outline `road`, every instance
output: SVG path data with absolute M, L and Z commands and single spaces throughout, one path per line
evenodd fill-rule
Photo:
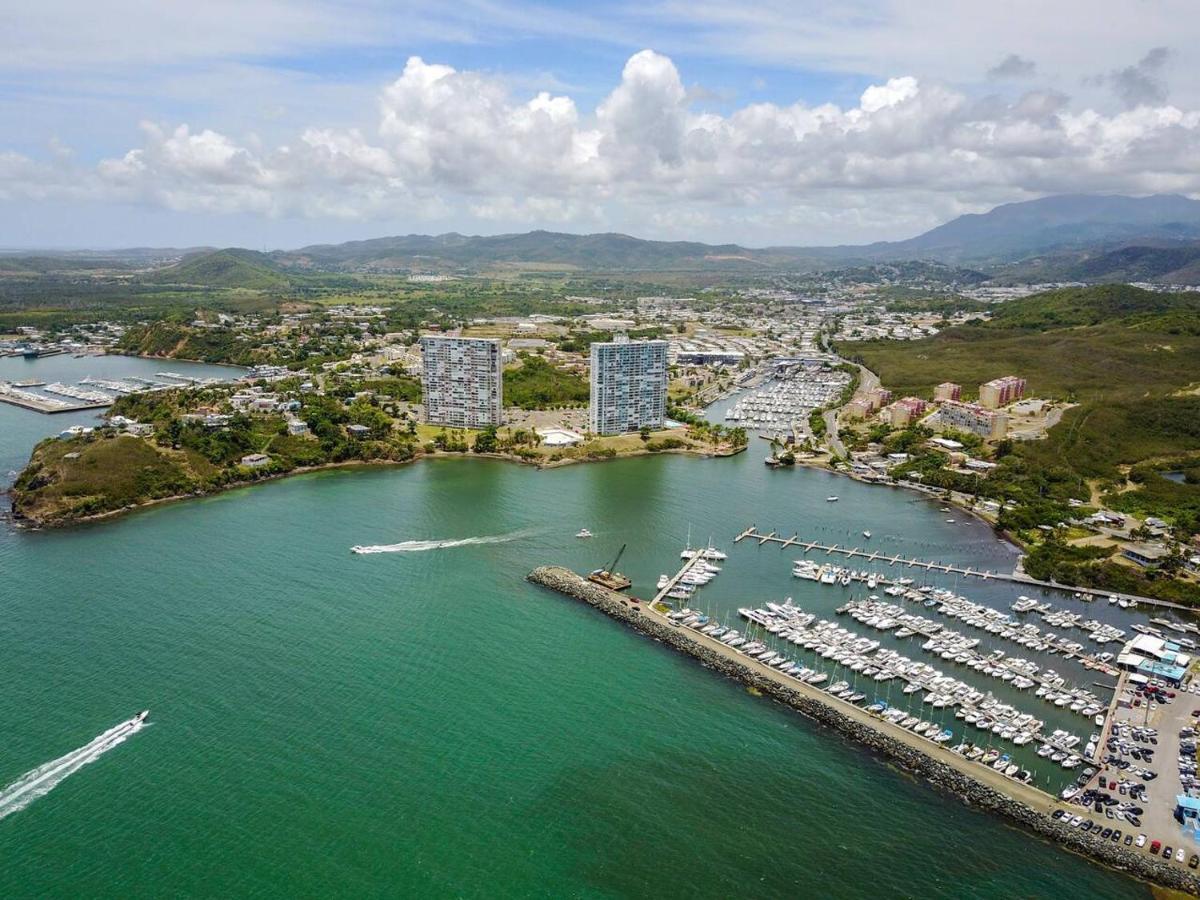
M 842 457 L 847 457 L 847 450 L 840 437 L 837 421 L 838 410 L 830 410 L 825 412 L 823 416 L 826 426 L 826 442 L 832 451 Z M 875 373 L 863 366 L 838 357 L 839 362 L 854 365 L 859 369 L 859 384 L 855 393 L 855 397 L 863 397 L 869 394 L 880 386 L 879 378 Z

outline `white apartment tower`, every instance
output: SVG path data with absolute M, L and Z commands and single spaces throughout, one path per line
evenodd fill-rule
M 498 340 L 454 337 L 426 336 L 421 339 L 423 362 L 423 388 L 426 423 L 459 428 L 482 428 L 502 422 L 502 357 L 500 344 Z
M 591 344 L 589 429 L 595 434 L 619 434 L 638 430 L 644 426 L 661 429 L 665 421 L 668 380 L 667 340 L 631 341 L 618 339 L 612 342 Z

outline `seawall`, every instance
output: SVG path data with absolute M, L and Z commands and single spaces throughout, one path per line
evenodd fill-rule
M 739 681 L 897 762 L 904 768 L 975 807 L 997 813 L 1082 855 L 1152 883 L 1200 896 L 1200 879 L 1185 867 L 1151 855 L 1145 850 L 1113 843 L 1052 818 L 1053 810 L 1060 808 L 1082 816 L 1084 810 L 1064 804 L 1041 790 L 1012 780 L 991 769 L 878 718 L 815 687 L 792 679 L 701 633 L 674 624 L 646 604 L 590 582 L 566 568 L 543 565 L 526 577 L 530 582 L 580 600 L 652 638 L 700 661 L 705 666 Z

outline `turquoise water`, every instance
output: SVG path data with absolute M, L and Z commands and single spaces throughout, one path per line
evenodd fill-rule
M 809 609 L 831 611 L 847 594 L 789 578 L 791 554 L 730 541 L 746 525 L 846 539 L 868 527 L 879 545 L 988 568 L 1011 567 L 1013 553 L 979 523 L 950 522 L 925 500 L 812 472 L 766 470 L 759 446 L 734 459 L 646 458 L 544 471 L 484 460 L 436 460 L 402 468 L 325 472 L 154 509 L 101 525 L 51 533 L 0 532 L 0 706 L 0 784 L 63 754 L 146 706 L 153 724 L 0 822 L 0 896 L 460 896 L 464 897 L 767 896 L 878 897 L 1145 896 L 1146 888 L 969 809 L 838 737 L 577 604 L 523 582 L 533 566 L 551 561 L 586 570 L 606 563 L 626 544 L 621 566 L 644 596 L 660 573 L 676 567 L 684 541 L 713 539 L 731 554 L 723 573 L 698 601 L 717 613 L 789 594 Z M 0 459 L 24 455 L 47 418 L 21 412 L 21 430 L 0 410 Z M 422 551 L 353 555 L 350 546 L 485 537 L 504 540 Z M 981 585 L 972 598 L 1011 601 L 1014 590 Z M 590 542 L 571 537 L 583 525 L 597 534 Z

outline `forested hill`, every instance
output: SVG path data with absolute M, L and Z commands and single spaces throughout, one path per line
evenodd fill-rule
M 1200 334 L 1200 293 L 1167 293 L 1151 291 L 1123 284 L 1110 284 L 1097 286 L 1064 288 L 1009 301 L 996 308 L 989 326 L 996 329 L 1018 328 L 1039 330 L 1120 323 L 1127 326 L 1142 325 L 1148 330 L 1169 333 Z

